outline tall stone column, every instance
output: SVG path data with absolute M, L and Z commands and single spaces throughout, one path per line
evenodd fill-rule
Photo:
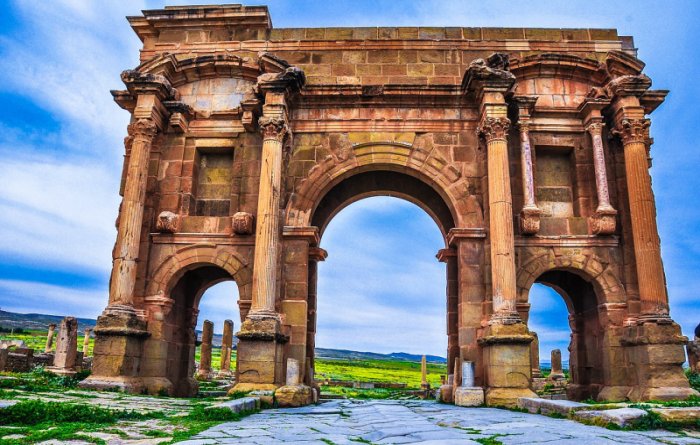
M 598 235 L 610 235 L 615 232 L 617 211 L 612 207 L 610 200 L 604 147 L 602 135 L 604 124 L 601 110 L 611 103 L 608 99 L 588 98 L 580 105 L 579 110 L 586 132 L 590 135 L 592 146 L 596 191 L 598 202 L 594 215 L 589 220 L 592 233 Z
M 486 61 L 478 59 L 471 63 L 462 84 L 467 93 L 473 93 L 481 111 L 477 132 L 484 138 L 487 154 L 488 198 L 489 226 L 488 239 L 490 250 L 492 314 L 488 325 L 479 341 L 482 346 L 487 389 L 485 402 L 490 405 L 516 406 L 518 397 L 534 397 L 531 387 L 530 343 L 533 339 L 517 312 L 514 233 L 512 200 L 507 139 L 510 126 L 505 98 L 515 82 L 515 77 L 508 70 L 508 55 L 495 54 Z
M 320 391 L 316 384 L 314 372 L 315 368 L 315 340 L 317 321 L 317 291 L 318 269 L 318 263 L 325 260 L 328 255 L 327 251 L 319 247 L 310 247 L 308 261 L 308 284 L 307 289 L 308 293 L 307 304 L 307 330 L 306 349 L 307 371 L 305 374 L 305 384 Z
M 239 333 L 237 383 L 231 391 L 273 390 L 284 384 L 286 359 L 283 346 L 290 338 L 283 332 L 277 306 L 279 277 L 280 225 L 281 214 L 280 203 L 282 192 L 283 154 L 289 131 L 287 104 L 288 98 L 302 87 L 305 81 L 303 72 L 289 65 L 283 72 L 264 74 L 258 77 L 257 91 L 264 97 L 263 114 L 257 122 L 262 136 L 261 165 L 257 207 L 253 274 L 252 305 Z
M 199 368 L 197 372 L 197 380 L 209 380 L 212 373 L 212 351 L 213 329 L 213 323 L 206 319 L 203 323 L 201 346 L 200 347 L 200 357 Z
M 92 329 L 90 328 L 85 328 L 84 332 L 83 347 L 82 352 L 83 350 L 83 357 L 88 357 L 89 353 L 90 334 L 91 334 Z
M 223 377 L 227 377 L 231 375 L 231 360 L 233 337 L 233 320 L 225 320 L 223 332 L 221 349 L 220 368 L 219 375 Z
M 48 328 L 47 337 L 45 347 L 45 353 L 50 353 L 52 350 L 53 345 L 53 341 L 55 333 L 56 324 L 50 324 Z
M 122 80 L 128 89 L 115 96 L 129 96 L 135 104 L 132 110 L 132 119 L 128 129 L 129 136 L 125 141 L 128 156 L 122 202 L 118 219 L 116 243 L 113 252 L 113 266 L 110 279 L 109 304 L 98 319 L 95 329 L 94 359 L 91 374 L 80 386 L 100 389 L 112 388 L 139 393 L 144 390 L 143 379 L 139 376 L 144 339 L 149 335 L 145 320 L 139 314 L 134 306 L 136 289 L 135 289 L 143 223 L 148 168 L 152 144 L 157 133 L 167 119 L 167 112 L 162 103 L 166 100 L 177 98 L 177 93 L 165 77 L 131 70 L 122 73 Z
M 539 344 L 538 335 L 532 331 L 531 333 L 533 336 L 533 340 L 531 344 L 531 358 L 532 378 L 541 378 L 540 359 Z
M 535 185 L 533 172 L 532 155 L 529 132 L 531 114 L 537 100 L 537 96 L 515 96 L 512 101 L 517 105 L 518 111 L 518 127 L 520 139 L 520 147 L 523 197 L 523 207 L 520 213 L 520 228 L 523 235 L 533 235 L 539 232 L 541 211 L 536 204 L 535 195 Z
M 640 313 L 632 320 L 622 341 L 627 347 L 628 358 L 635 370 L 636 382 L 628 396 L 632 401 L 683 399 L 698 393 L 690 388 L 682 368 L 685 359 L 684 348 L 687 338 L 682 335 L 680 327 L 669 318 L 668 300 L 664 272 L 660 252 L 660 241 L 657 228 L 655 203 L 649 171 L 648 147 L 650 122 L 646 117 L 641 100 L 652 81 L 644 75 L 617 77 L 609 83 L 607 88 L 614 96 L 612 106 L 612 119 L 615 125 L 614 132 L 621 139 L 624 155 L 626 184 L 640 304 Z

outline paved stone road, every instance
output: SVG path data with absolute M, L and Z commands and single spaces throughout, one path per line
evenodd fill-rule
M 321 405 L 295 409 L 268 410 L 245 418 L 241 421 L 222 424 L 212 428 L 181 444 L 188 445 L 229 444 L 290 444 L 317 445 L 370 443 L 381 444 L 421 443 L 426 444 L 479 444 L 473 440 L 492 437 L 504 444 L 580 444 L 591 445 L 620 443 L 640 445 L 653 444 L 700 444 L 700 437 L 690 437 L 665 431 L 637 432 L 616 431 L 584 425 L 573 421 L 491 408 L 465 408 L 420 401 L 368 401 L 345 400 L 327 402 Z

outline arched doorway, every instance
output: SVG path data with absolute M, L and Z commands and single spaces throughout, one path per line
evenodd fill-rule
M 530 305 L 528 317 L 529 323 L 532 310 L 533 301 L 529 294 L 538 283 L 547 287 L 563 298 L 568 312 L 568 323 L 571 333 L 568 351 L 570 382 L 567 388 L 567 398 L 574 400 L 595 399 L 605 385 L 605 361 L 604 332 L 601 326 L 598 309 L 598 297 L 592 281 L 580 270 L 554 269 L 543 273 L 536 278 L 535 283 L 528 291 L 528 298 Z M 547 325 L 561 334 L 562 320 L 548 320 Z M 539 337 L 539 343 L 543 345 L 543 340 L 551 346 L 555 339 Z M 564 315 L 559 311 L 555 311 L 558 318 Z M 566 357 L 566 350 L 562 350 L 562 358 Z M 542 291 L 541 287 L 535 291 Z M 538 320 L 538 325 L 543 321 Z
M 336 214 L 324 232 L 320 245 L 329 252 L 328 258 L 318 266 L 318 322 L 316 343 L 318 347 L 385 353 L 405 352 L 418 356 L 423 354 L 445 356 L 447 348 L 445 317 L 446 274 L 444 265 L 435 260 L 435 253 L 444 246 L 444 240 L 434 222 L 422 209 L 407 201 L 391 197 L 369 197 L 353 203 Z
M 310 221 L 312 226 L 318 227 L 322 247 L 326 247 L 324 233 L 335 216 L 345 208 L 358 201 L 379 196 L 398 198 L 413 204 L 421 209 L 431 218 L 439 230 L 434 233 L 437 241 L 428 261 L 432 261 L 438 250 L 447 248 L 447 235 L 455 226 L 453 214 L 445 199 L 436 190 L 429 179 L 393 170 L 378 170 L 362 171 L 353 175 L 344 175 L 329 185 L 321 196 L 311 215 Z M 458 343 L 458 300 L 456 256 L 454 255 L 443 261 L 448 263 L 441 282 L 442 308 L 446 308 L 444 313 L 448 347 L 447 355 L 450 366 L 460 353 Z M 313 368 L 313 345 L 315 344 L 316 326 L 317 265 L 312 260 L 309 265 L 309 306 L 311 315 L 308 322 L 309 332 L 307 354 Z M 422 225 L 423 229 L 430 231 L 434 224 Z M 424 232 L 418 236 L 425 236 Z
M 172 329 L 168 333 L 168 358 L 167 377 L 172 384 L 172 394 L 178 396 L 194 396 L 198 390 L 198 383 L 194 377 L 196 344 L 197 339 L 196 328 L 206 317 L 200 317 L 200 304 L 206 291 L 219 283 L 232 280 L 231 275 L 225 270 L 216 266 L 202 266 L 185 272 L 177 281 L 170 294 L 173 301 L 173 306 L 165 321 L 165 325 Z M 231 295 L 231 308 L 235 305 L 236 295 Z

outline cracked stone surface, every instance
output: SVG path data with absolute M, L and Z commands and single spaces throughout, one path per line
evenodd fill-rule
M 700 444 L 700 438 L 664 431 L 617 431 L 581 424 L 574 421 L 492 408 L 463 408 L 426 401 L 376 401 L 334 400 L 315 406 L 292 409 L 267 410 L 245 418 L 238 422 L 223 423 L 207 430 L 180 444 L 195 445 L 224 444 L 316 444 L 320 445 L 369 443 L 378 444 L 479 444 L 475 440 L 491 437 L 505 444 L 633 444 L 637 445 L 656 444 Z

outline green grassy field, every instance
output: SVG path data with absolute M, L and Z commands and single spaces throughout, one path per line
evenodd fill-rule
M 318 380 L 334 380 L 364 382 L 406 383 L 408 389 L 419 389 L 421 384 L 420 363 L 397 360 L 353 360 L 331 359 L 316 359 L 315 371 Z M 45 349 L 46 331 L 26 331 L 22 333 L 4 333 L 0 336 L 1 340 L 21 340 L 25 342 L 28 348 L 33 348 L 37 354 Z M 440 375 L 447 375 L 446 365 L 428 363 L 428 381 L 433 388 L 440 384 Z M 218 370 L 220 365 L 221 349 L 214 346 L 212 350 L 212 368 Z M 233 351 L 231 362 L 233 370 L 235 369 L 237 352 Z M 82 350 L 84 336 L 80 335 L 78 339 L 78 350 Z M 195 359 L 198 363 L 200 357 L 200 347 L 196 347 Z M 94 339 L 90 338 L 89 355 L 92 354 Z

